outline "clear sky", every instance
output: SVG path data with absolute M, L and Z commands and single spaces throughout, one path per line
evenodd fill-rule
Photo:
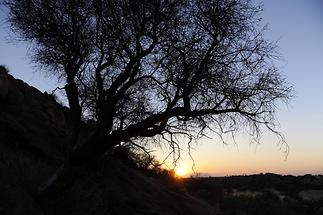
M 264 172 L 271 172 L 283 174 L 323 174 L 323 0 L 264 0 L 263 22 L 269 25 L 270 30 L 266 37 L 271 40 L 279 40 L 280 51 L 285 60 L 282 64 L 282 71 L 295 88 L 296 96 L 289 107 L 281 106 L 278 112 L 278 118 L 280 122 L 280 130 L 284 133 L 286 140 L 290 147 L 290 152 L 286 160 L 283 153 L 277 146 L 277 139 L 275 135 L 265 133 L 260 145 L 250 144 L 248 136 L 242 135 L 237 138 L 237 145 L 224 146 L 216 136 L 210 140 L 201 140 L 192 153 L 195 160 L 195 171 L 207 175 L 250 174 Z M 6 65 L 10 70 L 12 75 L 36 87 L 42 91 L 50 91 L 56 87 L 56 82 L 39 73 L 30 62 L 27 51 L 27 46 L 22 43 L 8 43 L 12 37 L 3 21 L 4 8 L 0 8 L 0 64 Z M 178 165 L 189 171 L 192 165 L 186 151 L 182 151 L 183 158 Z

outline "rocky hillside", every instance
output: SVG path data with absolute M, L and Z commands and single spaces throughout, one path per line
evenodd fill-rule
M 65 133 L 65 126 L 68 119 L 68 108 L 62 106 L 56 102 L 53 96 L 43 93 L 23 82 L 5 73 L 6 82 L 0 81 L 0 90 L 6 88 L 0 99 L 0 214 L 32 215 L 51 214 L 75 214 L 79 215 L 86 214 L 126 214 L 155 215 L 160 214 L 177 215 L 181 214 L 192 215 L 215 214 L 213 208 L 189 195 L 184 191 L 180 191 L 166 186 L 159 180 L 149 177 L 113 158 L 107 158 L 95 169 L 85 169 L 78 177 L 77 181 L 65 191 L 50 202 L 37 199 L 37 188 L 42 183 L 58 168 L 61 162 Z

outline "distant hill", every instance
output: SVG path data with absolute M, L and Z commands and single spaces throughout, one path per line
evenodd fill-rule
M 323 175 L 310 175 L 298 176 L 286 175 L 284 176 L 276 174 L 268 173 L 263 174 L 244 176 L 216 177 L 192 178 L 186 179 L 184 183 L 188 192 L 196 197 L 207 201 L 209 204 L 217 207 L 226 214 L 245 214 L 254 215 L 258 214 L 264 215 L 269 214 L 314 215 L 323 214 Z
M 42 92 L 7 74 L 6 77 L 8 82 L 0 100 L 0 215 L 16 215 L 71 214 L 80 215 L 91 214 L 96 215 L 105 214 L 159 215 L 201 215 L 216 214 L 214 208 L 183 191 L 179 189 L 173 189 L 154 177 L 149 177 L 138 170 L 126 164 L 122 161 L 111 155 L 102 160 L 102 164 L 93 169 L 84 169 L 79 173 L 78 178 L 74 184 L 54 198 L 49 200 L 37 198 L 37 188 L 58 168 L 62 161 L 63 147 L 66 129 L 66 123 L 69 117 L 69 109 L 60 105 L 53 96 Z M 87 134 L 86 126 L 84 126 L 83 136 Z

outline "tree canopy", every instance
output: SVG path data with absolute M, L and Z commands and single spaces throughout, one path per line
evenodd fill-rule
M 240 129 L 248 129 L 252 135 L 257 137 L 263 127 L 275 132 L 275 114 L 277 102 L 288 101 L 292 93 L 292 88 L 276 66 L 276 61 L 279 57 L 276 43 L 265 39 L 264 33 L 266 28 L 261 26 L 260 13 L 262 9 L 248 0 L 59 0 L 55 1 L 43 0 L 5 0 L 5 4 L 10 10 L 8 18 L 13 30 L 23 39 L 32 43 L 33 59 L 65 83 L 65 90 L 71 113 L 68 150 L 79 160 L 85 161 L 100 156 L 108 149 L 122 143 L 130 143 L 142 148 L 147 141 L 160 141 L 168 144 L 174 153 L 179 153 L 178 136 L 185 137 L 190 141 L 211 132 L 221 134 L 228 131 L 234 132 Z M 83 119 L 90 119 L 94 124 L 94 131 L 87 141 L 79 141 L 80 124 Z

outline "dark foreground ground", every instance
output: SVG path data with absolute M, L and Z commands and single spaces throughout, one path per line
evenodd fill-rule
M 192 195 L 207 202 L 211 205 L 219 209 L 225 214 L 272 215 L 282 214 L 299 215 L 316 215 L 323 214 L 323 176 L 319 175 L 315 176 L 311 175 L 299 176 L 294 176 L 288 175 L 284 176 L 275 174 L 258 174 L 260 175 L 222 177 L 192 178 L 184 179 L 183 182 L 188 192 Z

